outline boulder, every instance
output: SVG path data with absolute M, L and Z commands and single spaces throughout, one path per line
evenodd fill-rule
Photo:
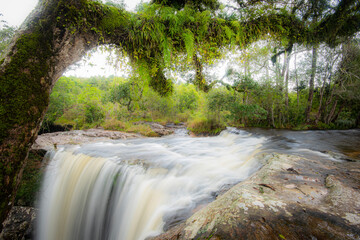
M 25 240 L 34 239 L 33 232 L 34 234 L 34 225 L 36 217 L 36 209 L 31 207 L 26 207 L 14 206 L 11 210 L 9 215 L 3 223 L 3 229 L 0 235 L 0 239 L 5 240 Z
M 151 130 L 160 136 L 170 135 L 170 134 L 174 133 L 174 127 L 173 127 L 170 125 L 166 125 L 164 126 L 158 123 L 154 122 L 138 121 L 140 122 L 136 122 L 133 124 L 142 124 L 150 126 Z
M 50 150 L 55 148 L 59 145 L 78 144 L 93 143 L 91 142 L 105 141 L 117 139 L 123 139 L 143 137 L 141 135 L 132 133 L 128 133 L 117 131 L 106 130 L 100 129 L 89 129 L 87 130 L 75 130 L 63 132 L 59 132 L 47 133 L 39 135 L 36 140 L 32 147 L 34 149 L 41 149 Z
M 272 154 L 263 157 L 264 167 L 248 179 L 236 185 L 224 194 L 219 196 L 216 200 L 194 214 L 183 223 L 156 237 L 151 240 L 176 239 L 267 239 L 360 239 L 360 193 L 359 188 L 360 184 L 359 171 L 360 164 L 355 162 L 337 162 L 329 160 L 307 159 L 295 156 Z

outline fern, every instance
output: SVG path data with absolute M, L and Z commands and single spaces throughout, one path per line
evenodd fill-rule
M 187 60 L 190 61 L 191 61 L 194 53 L 194 36 L 191 30 L 187 29 L 185 29 L 184 33 L 182 35 L 186 50 L 187 54 Z
M 163 59 L 166 67 L 170 66 L 171 60 L 171 49 L 169 41 L 169 40 L 170 39 L 164 38 L 161 45 L 163 54 Z

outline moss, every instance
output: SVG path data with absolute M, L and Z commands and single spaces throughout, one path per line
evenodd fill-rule
M 23 34 L 17 41 L 17 49 L 13 56 L 11 61 L 6 67 L 4 73 L 0 76 L 0 80 L 2 87 L 0 90 L 1 100 L 0 113 L 1 117 L 0 134 L 0 139 L 3 139 L 7 135 L 7 131 L 12 126 L 19 126 L 29 122 L 30 118 L 35 124 L 40 118 L 42 112 L 41 109 L 45 108 L 48 104 L 48 96 L 43 86 L 39 83 L 38 79 L 47 75 L 49 68 L 47 61 L 50 56 L 48 47 L 46 48 L 47 43 L 44 40 L 40 33 Z

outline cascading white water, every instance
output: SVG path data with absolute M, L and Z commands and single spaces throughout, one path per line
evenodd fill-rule
M 243 180 L 259 168 L 260 164 L 255 160 L 254 155 L 260 150 L 261 144 L 265 141 L 265 137 L 251 136 L 244 132 L 237 132 L 225 131 L 219 137 L 195 138 L 178 135 L 162 138 L 153 138 L 117 141 L 84 145 L 80 147 L 69 147 L 59 150 L 53 154 L 44 180 L 40 205 L 40 215 L 38 223 L 38 240 L 69 239 L 112 239 L 127 240 L 144 239 L 149 236 L 161 233 L 166 228 L 188 217 L 195 208 L 199 208 L 202 204 L 212 201 L 219 189 Z

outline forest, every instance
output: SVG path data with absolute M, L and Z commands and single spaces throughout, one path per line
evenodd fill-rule
M 155 121 L 163 124 L 184 122 L 193 133 L 217 134 L 227 126 L 244 127 L 284 128 L 297 130 L 316 129 L 346 129 L 358 127 L 360 123 L 360 52 L 359 35 L 354 35 L 343 39 L 335 45 L 321 44 L 291 43 L 285 39 L 276 40 L 265 37 L 242 48 L 235 46 L 220 47 L 209 60 L 201 61 L 201 73 L 192 62 L 200 59 L 186 59 L 180 67 L 173 63 L 169 64 L 166 71 L 174 85 L 170 92 L 163 93 L 156 90 L 151 81 L 134 69 L 127 78 L 111 76 L 96 76 L 88 78 L 61 77 L 56 84 L 50 97 L 50 104 L 42 126 L 41 132 L 51 131 L 51 126 L 60 125 L 68 129 L 83 129 L 101 127 L 111 130 L 138 132 L 150 136 L 155 135 L 147 125 L 138 124 L 139 121 Z M 2 40 L 0 48 L 2 53 L 16 30 L 12 27 L 4 26 L 1 31 Z M 231 61 L 223 77 L 213 76 L 223 61 Z M 144 3 L 138 7 L 139 13 L 151 14 L 152 9 L 148 4 Z M 117 58 L 124 60 L 126 54 L 117 51 Z M 320 6 L 323 12 L 329 11 L 330 5 Z M 114 48 L 109 46 L 102 51 L 114 52 Z M 179 60 L 187 57 L 180 55 Z
M 173 93 L 163 97 L 153 90 L 146 81 L 140 81 L 134 77 L 126 79 L 119 77 L 93 77 L 89 78 L 61 77 L 56 84 L 50 97 L 50 104 L 41 130 L 45 132 L 53 125 L 60 125 L 75 129 L 83 129 L 101 127 L 105 129 L 138 132 L 150 136 L 155 135 L 147 125 L 132 124 L 143 121 L 154 121 L 162 124 L 186 122 L 189 130 L 195 133 L 217 134 L 227 126 L 242 127 L 286 128 L 295 130 L 318 129 L 346 129 L 358 127 L 360 118 L 360 74 L 359 70 L 360 60 L 360 45 L 358 39 L 353 39 L 333 49 L 323 45 L 316 49 L 317 62 L 313 79 L 315 86 L 310 87 L 313 54 L 312 50 L 303 46 L 295 46 L 295 51 L 288 53 L 284 52 L 282 57 L 278 56 L 271 62 L 276 47 L 275 43 L 263 45 L 255 44 L 239 54 L 233 54 L 238 71 L 230 68 L 222 79 L 215 79 L 209 74 L 213 84 L 206 92 L 202 91 L 192 83 L 192 76 L 187 80 L 180 80 L 174 87 Z M 312 103 L 308 102 L 310 92 L 313 88 L 314 93 Z M 307 114 L 308 103 L 311 108 Z M 301 53 L 302 59 L 296 59 Z

